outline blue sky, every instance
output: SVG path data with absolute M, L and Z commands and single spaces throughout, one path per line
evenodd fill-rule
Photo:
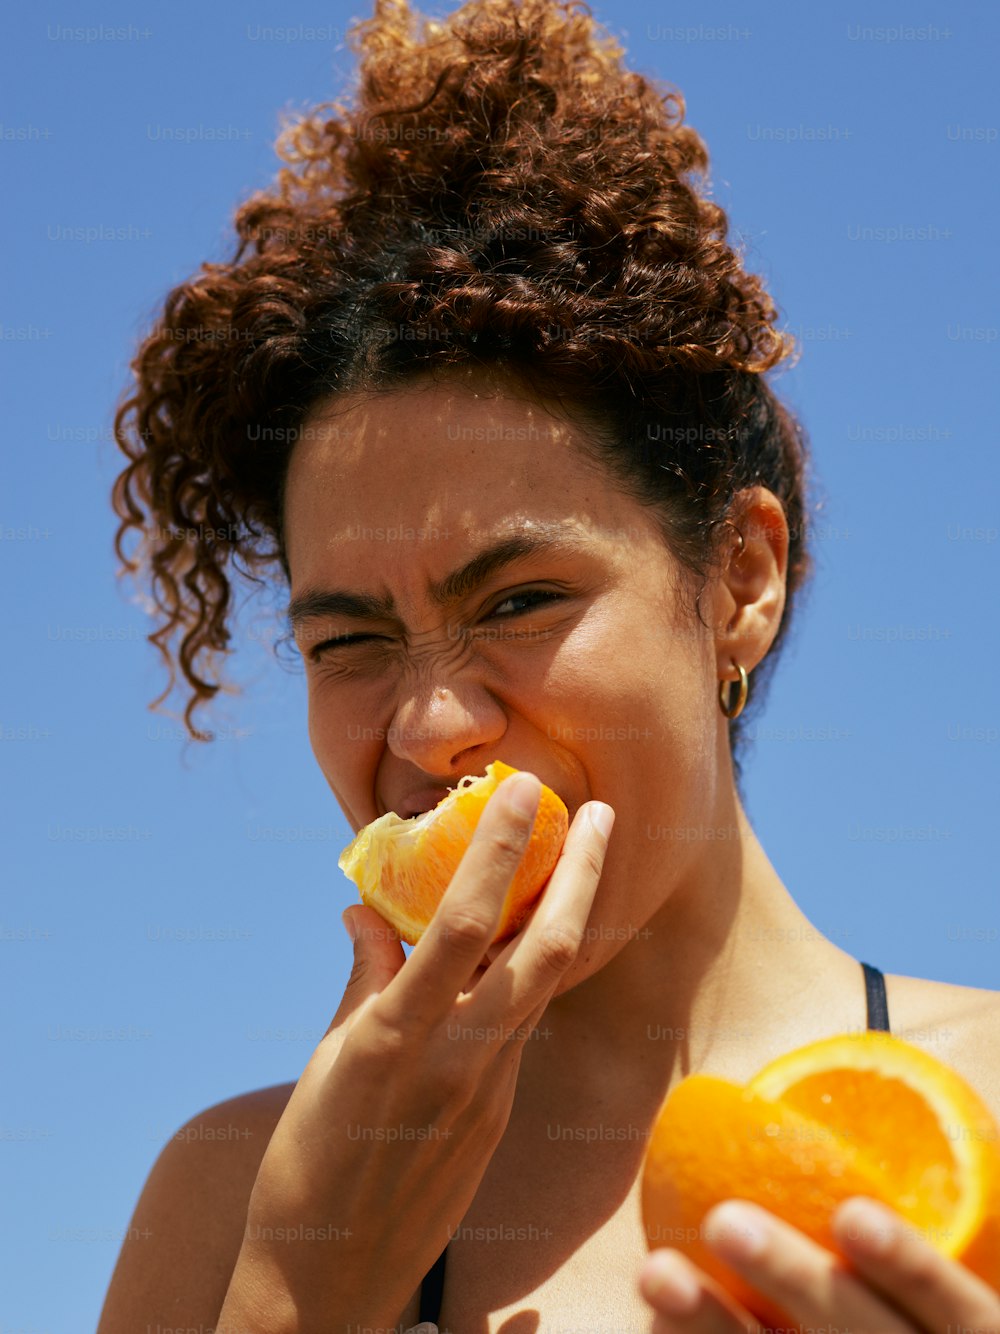
M 350 66 L 342 37 L 354 12 L 339 4 L 175 4 L 25 7 L 8 19 L 0 143 L 5 191 L 0 361 L 4 385 L 0 562 L 9 632 L 1 663 L 4 877 L 0 942 L 6 1077 L 1 1107 L 3 1329 L 62 1334 L 93 1327 L 140 1187 L 165 1140 L 197 1110 L 241 1091 L 297 1078 L 339 1002 L 350 964 L 339 913 L 354 897 L 335 865 L 350 832 L 314 762 L 306 737 L 303 675 L 273 660 L 274 619 L 265 602 L 248 602 L 231 671 L 245 688 L 216 714 L 213 747 L 184 747 L 178 723 L 146 711 L 162 682 L 145 618 L 115 574 L 109 489 L 120 465 L 109 427 L 134 345 L 166 291 L 208 259 L 223 259 L 234 204 L 270 179 L 279 112 L 334 96 Z M 810 920 L 843 949 L 890 972 L 996 988 L 1000 939 L 995 842 L 1000 715 L 996 706 L 998 533 L 998 107 L 994 79 L 1000 10 L 968 4 L 616 3 L 614 23 L 635 68 L 679 86 L 712 153 L 714 193 L 803 347 L 800 364 L 774 382 L 809 427 L 814 458 L 818 569 L 747 764 L 748 812 L 771 860 Z

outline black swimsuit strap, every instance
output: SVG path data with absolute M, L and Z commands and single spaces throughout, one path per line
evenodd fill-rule
M 868 1030 L 890 1032 L 886 987 L 883 973 L 872 965 L 862 962 L 866 996 Z M 420 1289 L 419 1310 L 419 1320 L 437 1323 L 442 1305 L 447 1253 L 447 1244 L 426 1276 Z
M 443 1289 L 448 1248 L 447 1244 L 425 1277 L 420 1290 L 418 1322 L 429 1321 L 437 1324 L 443 1300 Z
M 884 976 L 881 971 L 868 963 L 862 962 L 866 992 L 867 1010 L 867 1025 L 869 1030 L 890 1032 L 887 998 Z

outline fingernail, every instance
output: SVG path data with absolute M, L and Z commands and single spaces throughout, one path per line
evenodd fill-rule
M 883 1255 L 888 1252 L 898 1233 L 898 1228 L 892 1214 L 882 1208 L 876 1203 L 864 1197 L 853 1197 L 842 1205 L 835 1216 L 834 1224 L 837 1235 L 856 1249 L 872 1255 Z
M 353 917 L 345 910 L 341 917 L 342 923 L 352 943 L 357 939 L 357 931 L 353 921 Z
M 541 786 L 540 782 L 535 776 L 528 774 L 520 774 L 510 779 L 512 789 L 509 795 L 510 808 L 518 814 L 526 817 L 534 815 L 540 800 Z
M 587 816 L 594 828 L 607 840 L 615 822 L 615 811 L 608 804 L 601 802 L 593 802 L 588 805 Z
M 769 1235 L 767 1224 L 752 1207 L 736 1202 L 725 1202 L 711 1211 L 711 1223 L 707 1225 L 706 1236 L 712 1247 L 722 1258 L 745 1262 L 758 1259 L 765 1249 Z
M 647 1290 L 660 1309 L 670 1315 L 684 1316 L 692 1313 L 698 1304 L 700 1296 L 700 1285 L 684 1260 L 676 1251 L 663 1250 L 655 1253 L 647 1260 L 644 1271 Z

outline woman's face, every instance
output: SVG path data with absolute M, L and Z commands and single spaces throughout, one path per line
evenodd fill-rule
M 704 832 L 731 791 L 727 741 L 717 699 L 717 651 L 714 636 L 682 605 L 681 568 L 664 545 L 650 512 L 616 489 L 607 475 L 574 447 L 574 428 L 526 398 L 497 395 L 495 383 L 455 374 L 389 393 L 337 402 L 335 415 L 314 414 L 290 460 L 284 509 L 293 624 L 307 670 L 310 741 L 320 766 L 354 831 L 390 810 L 404 816 L 429 808 L 466 774 L 482 774 L 495 758 L 534 773 L 564 798 L 571 820 L 580 804 L 596 798 L 612 805 L 618 815 L 584 949 L 570 976 L 577 982 L 635 935 L 707 846 Z M 700 600 L 707 621 L 711 595 Z

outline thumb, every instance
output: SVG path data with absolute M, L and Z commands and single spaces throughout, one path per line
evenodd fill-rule
M 352 969 L 342 1000 L 328 1031 L 337 1027 L 353 1014 L 369 999 L 379 994 L 397 974 L 405 962 L 405 957 L 398 934 L 375 910 L 365 905 L 354 904 L 342 913 L 342 922 L 353 943 L 354 954 Z

